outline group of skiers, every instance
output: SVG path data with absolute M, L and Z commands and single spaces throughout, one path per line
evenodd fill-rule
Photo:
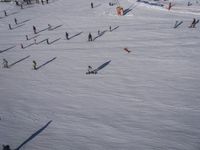
M 8 62 L 4 57 L 3 59 L 3 64 L 2 62 L 3 68 L 9 68 Z M 33 69 L 36 70 L 37 70 L 37 64 L 35 60 L 31 61 L 33 62 Z
M 18 6 L 19 6 L 23 7 L 20 5 L 23 5 L 23 3 L 27 3 L 27 5 L 32 4 L 32 2 L 30 2 L 34 0 L 23 0 L 22 4 L 21 2 L 20 4 L 18 0 L 15 0 L 15 4 Z M 41 1 L 42 5 L 44 5 L 44 0 L 39 0 L 35 0 L 35 2 L 39 4 L 40 2 Z M 49 2 L 49 0 L 46 0 L 46 4 L 50 3 Z

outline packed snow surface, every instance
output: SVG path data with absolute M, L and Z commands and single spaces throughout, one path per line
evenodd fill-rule
M 49 0 L 49 4 L 33 4 L 26 6 L 22 9 L 14 3 L 0 3 L 0 62 L 5 58 L 8 62 L 11 68 L 0 68 L 0 144 L 9 144 L 13 150 L 20 145 L 23 141 L 49 121 L 54 120 L 46 129 L 31 141 L 20 149 L 25 150 L 128 150 L 199 150 L 200 146 L 200 45 L 200 22 L 193 28 L 188 28 L 194 18 L 200 19 L 200 1 L 191 1 L 192 5 L 187 7 L 187 1 L 172 1 L 173 5 L 171 11 L 167 10 L 167 1 L 163 1 L 164 7 L 154 6 L 130 0 L 120 0 L 120 5 L 128 12 L 123 16 L 116 16 L 116 5 L 110 7 L 107 0 L 94 0 L 94 9 L 90 8 L 90 0 Z M 96 68 L 110 59 L 111 63 L 96 74 L 86 75 L 88 65 Z M 43 65 L 39 70 L 32 70 L 33 60 L 37 62 L 38 66 Z M 91 42 L 87 42 L 89 32 L 96 39 Z M 175 29 L 173 28 L 176 21 L 183 21 L 183 23 Z M 38 34 L 33 33 L 33 25 L 37 28 Z M 66 40 L 65 32 L 69 33 L 70 40 Z M 53 30 L 48 30 L 48 24 L 52 25 Z M 49 45 L 43 40 L 49 38 Z M 14 18 L 19 22 L 17 26 L 14 22 Z M 8 29 L 8 24 L 12 26 L 12 30 Z M 132 52 L 128 54 L 124 47 Z M 4 17 L 4 9 L 8 16 Z M 45 65 L 47 61 L 56 58 Z M 109 25 L 113 30 L 109 32 Z M 98 37 L 98 30 L 102 33 Z M 26 34 L 30 40 L 26 40 Z M 23 43 L 24 49 L 20 48 Z M 8 50 L 5 49 L 16 46 Z

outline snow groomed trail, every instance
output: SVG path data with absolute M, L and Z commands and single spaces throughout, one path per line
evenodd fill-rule
M 119 1 L 125 9 L 132 9 L 124 16 L 116 16 L 116 5 L 110 7 L 107 0 L 94 0 L 94 9 L 90 8 L 90 0 L 49 0 L 49 4 L 34 4 L 21 8 L 13 3 L 0 3 L 0 62 L 5 57 L 9 64 L 14 64 L 9 69 L 0 67 L 0 144 L 9 144 L 12 149 L 17 147 L 24 139 L 34 133 L 36 129 L 50 120 L 54 120 L 46 131 L 40 134 L 21 148 L 31 150 L 37 149 L 42 150 L 64 149 L 77 150 L 130 150 L 134 149 L 141 150 L 159 150 L 163 149 L 180 150 L 199 150 L 200 129 L 199 125 L 200 121 L 200 67 L 200 53 L 199 49 L 200 43 L 200 24 L 198 23 L 195 28 L 188 28 L 194 18 L 200 19 L 199 4 L 195 3 L 190 7 L 186 7 L 187 1 L 178 1 L 170 11 L 164 8 L 142 4 L 131 0 Z M 88 65 L 95 67 L 109 60 L 113 60 L 108 67 L 103 68 L 97 75 L 85 75 Z M 33 60 L 37 62 L 38 66 L 43 65 L 39 70 L 32 70 Z M 184 21 L 174 30 L 175 21 Z M 88 42 L 89 32 L 96 40 Z M 33 34 L 33 26 L 37 27 L 37 34 Z M 127 48 L 132 52 L 128 54 L 123 48 Z M 65 32 L 69 33 L 69 41 L 65 36 Z M 4 18 L 4 9 L 9 14 Z M 14 18 L 21 24 L 15 25 Z M 10 23 L 12 30 L 8 29 Z M 98 29 L 102 34 L 98 35 Z M 110 25 L 113 30 L 109 30 Z

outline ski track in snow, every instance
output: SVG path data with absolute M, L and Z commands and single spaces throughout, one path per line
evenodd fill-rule
M 13 46 L 17 46 L 0 54 L 0 60 L 7 59 L 10 64 L 14 64 L 10 69 L 0 67 L 0 145 L 9 144 L 12 149 L 16 148 L 27 138 L 49 121 L 54 120 L 46 129 L 31 141 L 21 148 L 31 150 L 37 149 L 42 150 L 64 149 L 77 150 L 134 150 L 159 150 L 163 149 L 178 150 L 198 150 L 200 146 L 199 142 L 200 134 L 199 120 L 200 116 L 200 71 L 199 67 L 200 61 L 199 41 L 200 35 L 200 24 L 198 23 L 194 29 L 188 28 L 194 17 L 199 19 L 199 13 L 186 8 L 186 1 L 178 1 L 176 7 L 170 11 L 137 3 L 133 0 L 119 1 L 124 8 L 132 6 L 132 10 L 124 16 L 117 16 L 115 10 L 116 5 L 111 7 L 106 0 L 99 1 L 94 0 L 95 9 L 90 9 L 90 0 L 50 0 L 49 4 L 42 5 L 34 4 L 30 8 L 20 9 L 12 3 L 0 3 L 0 51 L 5 50 Z M 34 39 L 26 40 L 25 36 L 34 37 L 32 29 L 33 24 L 39 30 L 45 30 L 37 34 L 36 41 L 39 42 L 48 38 L 50 42 L 56 40 L 55 42 L 49 45 L 45 42 L 29 46 L 21 50 L 21 43 L 25 46 L 34 43 Z M 96 68 L 108 60 L 112 60 L 110 64 L 104 68 L 96 75 L 86 75 L 87 66 L 90 65 Z M 29 20 L 22 26 L 9 31 L 8 24 L 14 26 L 14 18 L 17 18 L 19 22 Z M 86 41 L 89 32 L 96 38 L 98 30 L 106 32 L 91 43 Z M 32 69 L 32 61 L 35 60 L 39 66 L 55 57 L 57 58 L 36 71 Z M 172 28 L 177 20 L 184 22 L 176 29 Z M 46 30 L 50 23 L 52 27 L 61 26 L 52 31 Z M 69 32 L 70 40 L 65 40 L 65 32 Z M 4 17 L 3 9 L 12 15 Z M 126 46 L 131 52 L 127 53 L 123 50 Z M 109 32 L 110 25 L 117 29 Z M 193 7 L 196 11 L 199 5 Z M 27 59 L 19 60 L 31 55 Z

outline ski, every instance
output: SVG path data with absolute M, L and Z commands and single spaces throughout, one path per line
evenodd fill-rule
M 184 22 L 182 21 L 178 22 L 180 21 L 176 21 L 176 24 L 175 22 L 174 28 L 176 28 L 182 24 Z

